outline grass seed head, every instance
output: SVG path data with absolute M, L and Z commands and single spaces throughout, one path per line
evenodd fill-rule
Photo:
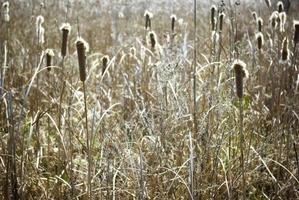
M 269 19 L 270 23 L 272 28 L 275 29 L 277 28 L 277 18 L 279 17 L 279 13 L 276 11 L 274 11 L 271 15 Z
M 149 32 L 148 36 L 149 38 L 149 42 L 152 49 L 154 49 L 156 47 L 157 41 L 157 37 L 154 31 L 150 31 L 152 32 Z
M 287 16 L 285 12 L 281 12 L 280 14 L 279 12 L 280 25 L 279 29 L 280 27 L 280 32 L 285 32 L 285 28 L 286 20 Z
M 271 1 L 272 0 L 265 0 L 265 2 L 268 8 L 270 8 L 272 6 Z

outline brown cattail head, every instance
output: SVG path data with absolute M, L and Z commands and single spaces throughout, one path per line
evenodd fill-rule
M 63 23 L 60 28 L 60 29 L 62 33 L 62 37 L 61 52 L 61 56 L 64 58 L 65 57 L 67 53 L 67 49 L 68 37 L 71 30 L 71 27 L 69 23 Z
M 272 28 L 275 29 L 277 28 L 277 20 L 279 17 L 279 13 L 276 11 L 274 11 L 271 15 L 269 19 L 270 23 Z
M 264 45 L 264 38 L 262 33 L 261 32 L 257 32 L 259 33 L 256 33 L 256 37 L 258 48 L 260 51 L 262 48 L 263 43 Z
M 223 28 L 223 23 L 225 15 L 222 11 L 219 16 L 219 31 L 222 32 Z
M 258 32 L 262 32 L 263 20 L 260 16 L 257 21 L 258 28 Z
M 258 19 L 257 14 L 254 10 L 252 13 L 252 16 L 255 22 L 257 22 L 257 17 Z
M 217 9 L 215 5 L 214 4 L 211 8 L 211 22 L 212 30 L 213 32 L 216 28 L 216 18 L 215 17 Z
M 243 79 L 248 77 L 248 71 L 246 69 L 246 65 L 243 61 L 239 60 L 235 60 L 233 64 L 232 65 L 232 70 L 233 68 L 235 72 L 236 86 L 236 90 L 238 98 L 243 98 Z
M 106 70 L 108 66 L 109 60 L 110 60 L 108 55 L 104 55 L 106 56 L 103 56 L 101 60 L 102 62 L 103 67 L 102 68 L 102 73 L 103 75 Z
M 287 63 L 289 59 L 290 55 L 289 49 L 288 48 L 288 44 L 289 42 L 287 38 L 285 37 L 283 40 L 282 44 L 281 55 L 280 63 L 283 64 Z
M 9 8 L 9 2 L 7 1 L 2 4 L 3 12 L 3 16 L 4 22 L 9 22 L 10 21 Z
M 296 45 L 299 41 L 299 21 L 295 20 L 294 21 L 294 31 L 295 29 L 294 36 L 294 42 Z
M 280 0 L 277 4 L 277 8 L 279 13 L 283 12 L 284 8 L 283 2 L 281 1 Z
M 144 15 L 145 17 L 146 22 L 145 25 L 145 29 L 147 30 L 151 30 L 151 20 L 153 16 L 154 15 L 150 12 L 146 10 Z
M 52 61 L 52 60 L 54 56 L 54 51 L 52 49 L 48 49 L 45 51 L 46 59 L 46 66 L 48 71 L 51 71 Z
M 151 46 L 151 47 L 153 50 L 156 46 L 157 41 L 157 37 L 154 31 L 149 32 L 149 36 L 148 34 L 149 38 L 149 42 Z
M 173 33 L 175 28 L 175 23 L 177 19 L 176 15 L 172 14 L 174 15 L 171 15 L 170 19 L 171 17 L 171 29 Z
M 79 68 L 80 74 L 80 79 L 83 83 L 86 79 L 86 53 L 88 50 L 88 43 L 84 40 L 82 38 L 78 38 L 76 42 L 77 53 L 78 57 Z

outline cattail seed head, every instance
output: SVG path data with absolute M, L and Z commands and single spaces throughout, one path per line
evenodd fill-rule
M 257 32 L 259 33 L 256 33 L 256 38 L 258 46 L 258 49 L 261 50 L 262 46 L 264 43 L 264 38 L 262 33 L 261 32 Z
M 263 20 L 260 16 L 257 21 L 258 28 L 258 32 L 262 32 Z
M 248 71 L 246 69 L 246 65 L 243 61 L 239 60 L 235 60 L 232 65 L 232 70 L 233 68 L 235 72 L 236 86 L 236 91 L 238 98 L 242 98 L 243 96 L 243 79 L 248 77 Z
M 252 16 L 255 22 L 257 22 L 257 14 L 254 10 L 252 13 Z
M 294 31 L 295 29 L 294 36 L 294 42 L 296 45 L 299 41 L 299 21 L 295 20 L 294 21 Z
M 103 67 L 102 68 L 102 73 L 103 75 L 106 70 L 108 66 L 108 64 L 110 60 L 108 55 L 104 55 L 106 56 L 103 56 L 101 60 L 102 62 Z
M 86 79 L 86 53 L 88 50 L 88 43 L 84 40 L 82 38 L 78 38 L 76 42 L 76 46 L 78 58 L 79 67 L 80 75 L 80 79 L 83 83 Z
M 277 8 L 279 13 L 283 12 L 284 8 L 283 2 L 281 1 L 280 0 L 277 4 Z
M 285 32 L 285 28 L 286 20 L 287 16 L 285 12 L 281 12 L 280 14 L 279 12 L 280 25 L 279 29 L 280 27 L 280 32 Z
M 7 1 L 2 4 L 3 12 L 3 16 L 4 22 L 9 22 L 10 21 L 9 8 L 9 2 Z
M 151 19 L 153 18 L 153 14 L 150 12 L 146 10 L 144 16 L 146 21 L 145 25 L 145 29 L 147 30 L 151 30 Z
M 130 56 L 132 57 L 136 57 L 136 48 L 132 47 L 130 49 Z
M 51 71 L 52 61 L 52 60 L 54 56 L 54 51 L 52 49 L 48 49 L 45 51 L 46 59 L 46 66 L 48 71 Z
M 172 14 L 174 15 L 171 15 L 170 19 L 171 17 L 171 29 L 173 33 L 175 28 L 175 23 L 177 19 L 176 15 Z
M 269 19 L 270 23 L 272 28 L 275 29 L 277 28 L 277 18 L 279 18 L 279 13 L 276 11 L 274 11 L 271 15 Z
M 285 37 L 283 40 L 282 44 L 281 55 L 280 63 L 283 64 L 287 63 L 290 57 L 290 53 L 288 48 L 288 44 L 289 42 L 287 38 Z
M 213 5 L 210 10 L 211 10 L 211 20 L 212 30 L 215 30 L 216 28 L 216 17 L 215 17 L 217 9 L 215 5 Z
M 221 32 L 223 29 L 223 23 L 225 15 L 222 11 L 219 16 L 219 31 Z
M 150 31 L 148 35 L 149 39 L 149 43 L 152 49 L 154 49 L 156 47 L 157 41 L 157 37 L 154 31 L 151 31 L 151 33 Z
M 60 28 L 60 29 L 62 33 L 62 37 L 61 52 L 61 56 L 64 58 L 65 57 L 67 53 L 67 49 L 68 37 L 71 30 L 71 25 L 68 23 L 63 23 Z
M 38 42 L 39 45 L 44 43 L 45 42 L 44 37 L 45 30 L 42 25 L 44 22 L 44 17 L 40 15 L 38 17 L 37 15 L 36 22 L 36 31 Z

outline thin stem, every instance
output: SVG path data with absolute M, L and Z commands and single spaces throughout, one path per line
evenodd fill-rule
M 85 82 L 83 80 L 83 84 L 84 100 L 84 104 L 85 116 L 85 120 L 86 138 L 87 147 L 88 161 L 88 183 L 87 187 L 88 191 L 88 198 L 91 199 L 92 199 L 92 195 L 91 190 L 92 192 L 91 183 L 91 160 L 90 143 L 90 138 L 88 128 L 87 107 L 87 102 Z
M 242 179 L 242 199 L 244 200 L 246 196 L 246 191 L 245 187 L 246 185 L 245 178 L 245 174 L 244 157 L 244 145 L 243 147 L 245 140 L 244 142 L 243 125 L 243 98 L 239 98 L 239 109 L 240 113 L 239 125 L 240 143 L 240 147 L 241 161 Z

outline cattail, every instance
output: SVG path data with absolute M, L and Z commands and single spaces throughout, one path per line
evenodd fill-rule
M 268 8 L 272 7 L 271 6 L 271 1 L 269 0 L 265 0 L 265 2 Z
M 48 71 L 51 71 L 52 61 L 52 60 L 54 56 L 54 51 L 52 49 L 48 49 L 45 51 L 46 59 L 46 66 Z
M 283 40 L 282 44 L 281 55 L 280 63 L 283 64 L 287 63 L 290 57 L 290 53 L 288 48 L 288 44 L 289 42 L 287 38 L 285 37 Z
M 216 28 L 216 20 L 215 16 L 217 9 L 215 5 L 214 4 L 211 8 L 211 20 L 212 30 L 215 30 Z
M 284 6 L 282 1 L 279 1 L 277 4 L 278 11 L 279 13 L 283 12 L 284 8 Z
M 276 11 L 274 11 L 271 15 L 269 19 L 270 23 L 272 28 L 274 29 L 278 28 L 277 27 L 278 22 L 277 24 L 277 18 L 279 18 L 279 13 Z
M 157 37 L 154 31 L 150 31 L 152 32 L 149 32 L 149 41 L 152 49 L 154 49 L 156 46 L 157 41 Z
M 233 68 L 235 72 L 236 86 L 236 90 L 238 98 L 243 98 L 243 79 L 248 77 L 248 71 L 246 69 L 246 65 L 243 61 L 239 60 L 235 60 L 233 64 L 232 65 L 232 70 Z
M 223 29 L 223 23 L 225 15 L 222 11 L 219 16 L 219 31 L 221 32 Z
M 5 22 L 9 22 L 10 21 L 9 8 L 9 2 L 7 1 L 2 4 L 3 10 L 3 14 L 4 16 L 3 15 L 4 21 Z
M 78 57 L 79 68 L 80 74 L 80 79 L 83 83 L 86 79 L 86 53 L 88 50 L 88 43 L 84 40 L 82 38 L 78 38 L 76 42 L 77 53 Z
M 147 30 L 151 30 L 151 20 L 153 16 L 153 14 L 151 12 L 147 11 L 145 11 L 145 14 L 144 14 L 146 22 L 145 25 L 145 29 Z
M 45 30 L 42 25 L 44 22 L 44 17 L 40 15 L 39 15 L 36 20 L 36 31 L 38 40 L 38 44 L 43 44 L 45 42 L 44 37 Z
M 68 40 L 68 36 L 71 30 L 71 25 L 68 23 L 63 23 L 60 28 L 60 29 L 62 32 L 62 39 L 61 52 L 61 56 L 64 58 L 66 56 L 67 52 L 67 46 Z
M 132 47 L 130 49 L 130 56 L 132 57 L 136 57 L 136 48 Z
M 252 16 L 255 22 L 257 22 L 257 13 L 253 11 L 252 14 Z
M 258 28 L 258 32 L 262 32 L 262 30 L 263 20 L 260 16 L 257 21 Z
M 101 60 L 102 62 L 103 67 L 102 69 L 102 73 L 103 75 L 106 70 L 108 66 L 109 60 L 110 60 L 108 55 L 104 55 L 106 56 L 103 56 Z
M 172 32 L 174 32 L 175 24 L 175 23 L 177 19 L 176 15 L 172 14 L 174 15 L 171 15 L 170 19 L 171 17 L 171 28 Z
M 299 41 L 299 21 L 295 20 L 294 21 L 294 30 L 295 28 L 294 37 L 294 42 L 296 45 Z
M 256 33 L 256 38 L 258 46 L 258 49 L 261 50 L 262 46 L 264 43 L 264 38 L 262 33 L 261 32 L 257 32 L 259 33 Z
M 287 16 L 285 12 L 281 12 L 280 14 L 279 12 L 280 26 L 280 32 L 285 32 L 285 28 L 286 20 Z

